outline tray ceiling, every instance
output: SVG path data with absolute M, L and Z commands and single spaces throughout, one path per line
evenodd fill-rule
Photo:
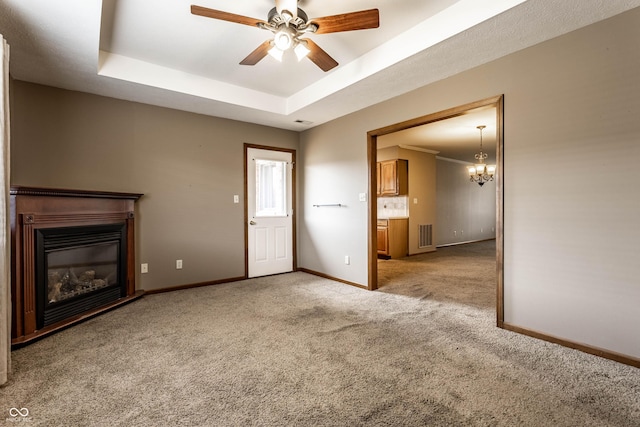
M 339 62 L 339 66 L 325 74 L 309 60 L 299 61 L 287 54 L 281 64 L 269 56 L 254 66 L 242 66 L 238 63 L 260 44 L 271 37 L 271 33 L 256 28 L 192 15 L 189 7 L 193 4 L 265 20 L 267 12 L 274 6 L 273 0 L 155 0 L 3 0 L 0 4 L 0 31 L 11 46 L 11 74 L 14 79 L 287 129 L 303 130 L 355 111 L 640 5 L 640 0 L 605 2 L 597 0 L 565 0 L 561 2 L 537 0 L 302 0 L 299 4 L 311 18 L 375 8 L 380 10 L 380 28 L 332 34 L 315 34 L 308 36 Z

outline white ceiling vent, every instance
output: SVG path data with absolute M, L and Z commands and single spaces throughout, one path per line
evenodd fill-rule
M 302 120 L 299 119 L 294 121 L 296 122 L 294 123 L 306 125 L 310 125 L 314 123 L 312 121 Z

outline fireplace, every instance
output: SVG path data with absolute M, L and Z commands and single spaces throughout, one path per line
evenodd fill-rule
M 126 295 L 126 224 L 71 227 L 36 230 L 36 326 L 40 329 L 73 316 L 117 300 Z
M 96 192 L 18 187 L 11 187 L 12 217 L 12 301 L 13 305 L 12 328 L 12 345 L 18 346 L 138 298 L 143 292 L 135 290 L 134 203 L 141 194 Z

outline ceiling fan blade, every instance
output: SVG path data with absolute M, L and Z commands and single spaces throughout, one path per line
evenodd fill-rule
M 272 41 L 268 39 L 252 52 L 244 59 L 239 63 L 242 65 L 255 65 L 267 55 L 269 50 L 270 50 Z
M 211 18 L 236 23 L 247 25 L 255 27 L 260 23 L 264 23 L 264 21 L 257 19 L 222 11 L 211 9 L 204 7 L 195 5 L 191 5 L 191 12 L 192 14 Z
M 314 42 L 309 39 L 305 39 L 307 47 L 310 51 L 307 57 L 325 72 L 329 71 L 338 65 L 338 63 Z
M 322 34 L 339 32 L 375 28 L 379 28 L 379 13 L 378 9 L 369 9 L 371 10 L 366 10 L 318 18 L 313 19 L 310 21 L 319 26 L 315 34 Z

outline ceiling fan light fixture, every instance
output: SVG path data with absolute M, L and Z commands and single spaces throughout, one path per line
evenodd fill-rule
M 282 51 L 284 51 L 288 49 L 292 46 L 293 42 L 293 38 L 289 31 L 283 29 L 275 33 L 274 42 L 276 47 Z
M 280 50 L 277 46 L 274 45 L 271 49 L 268 50 L 268 54 L 277 60 L 277 61 L 282 62 L 284 51 Z
M 306 57 L 310 52 L 310 51 L 304 42 L 300 41 L 295 45 L 294 51 L 298 60 L 299 61 Z

